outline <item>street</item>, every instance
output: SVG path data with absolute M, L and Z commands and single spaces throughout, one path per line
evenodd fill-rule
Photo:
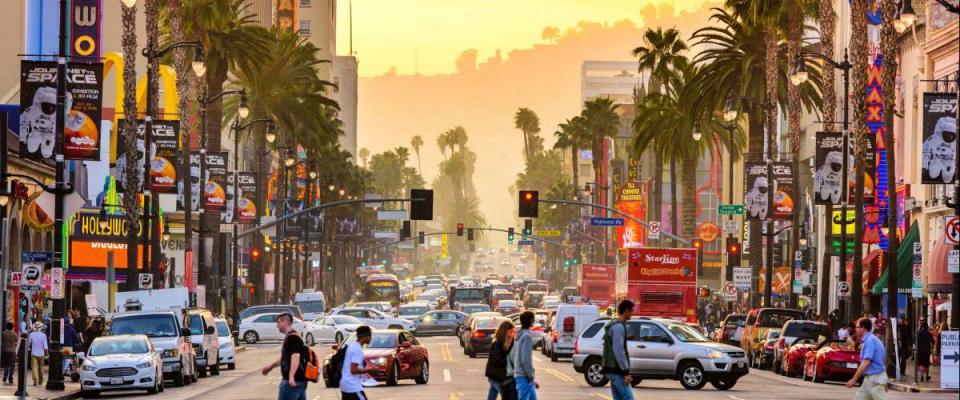
M 428 337 L 421 340 L 430 353 L 431 375 L 428 385 L 417 385 L 412 381 L 401 381 L 397 387 L 388 387 L 383 384 L 365 390 L 371 399 L 457 400 L 462 399 L 485 399 L 488 386 L 483 374 L 486 359 L 482 357 L 474 359 L 464 356 L 454 337 Z M 677 381 L 646 381 L 633 390 L 637 399 L 730 399 L 734 400 L 761 399 L 852 399 L 856 389 L 848 389 L 839 383 L 820 384 L 777 376 L 767 371 L 753 371 L 729 391 L 718 391 L 708 385 L 700 391 L 685 391 Z M 182 388 L 167 387 L 161 398 L 182 400 L 215 398 L 230 399 L 275 399 L 280 376 L 279 370 L 275 370 L 268 376 L 262 376 L 259 369 L 279 355 L 279 343 L 269 343 L 249 347 L 238 355 L 238 365 L 235 371 L 223 371 L 220 376 L 201 379 L 198 383 Z M 610 399 L 610 387 L 594 388 L 585 383 L 582 376 L 574 371 L 569 360 L 553 363 L 535 352 L 534 360 L 540 388 L 537 396 L 542 399 Z M 891 391 L 886 394 L 890 400 L 955 399 L 955 394 L 902 393 Z M 332 400 L 340 398 L 338 390 L 325 388 L 322 382 L 308 386 L 307 400 Z M 102 395 L 108 399 L 129 399 L 146 398 L 145 394 L 124 393 Z M 331 351 L 329 344 L 319 344 L 315 348 L 321 358 Z

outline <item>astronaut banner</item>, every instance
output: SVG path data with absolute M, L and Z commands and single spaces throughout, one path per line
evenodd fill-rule
M 924 93 L 923 100 L 923 139 L 921 163 L 923 184 L 948 184 L 954 182 L 956 174 L 957 118 L 957 99 L 954 93 Z
M 200 172 L 201 154 L 197 151 L 191 151 L 189 154 L 189 167 L 190 171 L 189 178 L 191 193 L 190 199 L 192 211 L 197 211 L 201 200 L 200 195 L 201 187 Z M 177 211 L 185 211 L 184 202 L 184 176 L 178 176 L 177 189 Z
M 127 137 L 123 130 L 126 125 L 126 120 L 119 119 L 117 123 L 116 148 L 115 175 L 118 191 L 126 191 L 126 185 L 127 173 L 134 173 L 138 178 L 142 178 L 144 167 L 144 127 L 142 119 L 137 121 L 136 153 L 135 157 L 136 161 L 135 165 L 129 167 L 126 155 L 126 149 Z
M 256 222 L 257 212 L 256 201 L 257 185 L 256 174 L 248 172 L 238 172 L 238 183 L 234 195 L 237 196 L 237 207 L 236 214 L 237 222 L 242 223 L 252 223 Z
M 843 137 L 841 132 L 816 132 L 816 145 L 814 182 L 815 204 L 819 205 L 840 204 L 842 194 L 843 176 Z M 853 185 L 855 177 L 853 173 L 854 159 L 852 155 L 848 153 L 848 172 L 847 177 L 848 185 Z
M 774 181 L 773 204 L 773 212 L 772 219 L 779 220 L 792 220 L 795 208 L 795 199 L 793 171 L 791 162 L 774 162 L 772 165 L 773 168 L 772 175 Z
M 768 218 L 770 208 L 769 206 L 772 202 L 771 182 L 768 181 L 767 166 L 766 162 L 745 162 L 746 191 L 744 199 L 745 203 L 746 219 L 749 221 L 762 221 Z
M 56 136 L 56 85 L 57 65 L 56 61 L 21 61 L 20 99 L 20 153 L 22 157 L 52 159 L 57 140 L 64 140 L 63 145 L 64 157 L 71 160 L 100 160 L 100 122 L 102 109 L 103 63 L 70 63 L 67 67 L 67 90 L 65 100 L 66 113 L 63 139 Z
M 206 160 L 205 169 L 207 173 L 207 179 L 204 187 L 203 204 L 205 211 L 215 211 L 213 212 L 225 211 L 227 195 L 227 152 L 206 152 Z
M 179 128 L 179 120 L 154 120 L 152 124 L 153 130 L 153 156 L 151 164 L 151 188 L 153 192 L 162 193 L 176 193 L 178 172 Z

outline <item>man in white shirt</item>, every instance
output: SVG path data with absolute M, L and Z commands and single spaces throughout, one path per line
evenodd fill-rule
M 49 353 L 47 337 L 43 331 L 44 327 L 43 322 L 35 322 L 32 332 L 27 336 L 30 344 L 30 348 L 32 375 L 34 386 L 43 385 L 44 381 L 43 367 L 45 359 Z
M 369 372 L 377 370 L 374 368 L 366 368 L 363 355 L 363 346 L 370 343 L 372 336 L 371 330 L 369 326 L 363 325 L 356 329 L 357 341 L 348 345 L 344 358 L 339 386 L 342 400 L 367 400 L 368 398 L 363 391 L 363 383 L 365 375 Z

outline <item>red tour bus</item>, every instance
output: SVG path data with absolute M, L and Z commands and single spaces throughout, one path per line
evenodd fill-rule
M 581 269 L 580 297 L 589 299 L 590 303 L 595 304 L 603 310 L 613 303 L 616 292 L 616 265 L 612 264 L 582 264 Z
M 697 251 L 692 249 L 652 248 L 636 248 L 628 250 L 627 297 L 636 302 L 635 314 L 645 316 L 658 316 L 688 322 L 696 322 L 697 294 Z

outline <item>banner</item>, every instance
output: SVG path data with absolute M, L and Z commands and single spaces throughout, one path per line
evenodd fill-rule
M 751 221 L 762 221 L 768 219 L 770 209 L 769 206 L 772 201 L 772 195 L 770 185 L 768 181 L 767 166 L 766 162 L 745 162 L 745 170 L 746 188 L 744 197 L 746 213 L 746 220 Z
M 615 282 L 616 278 L 616 266 L 613 264 L 581 264 L 581 281 L 611 282 Z
M 70 63 L 67 67 L 65 106 L 67 113 L 65 117 L 64 138 L 57 138 L 56 119 L 56 85 L 57 63 L 53 61 L 21 61 L 20 100 L 20 156 L 26 158 L 53 159 L 56 140 L 64 140 L 63 147 L 65 160 L 100 160 L 100 122 L 102 109 L 103 63 Z
M 621 185 L 618 195 L 617 209 L 626 214 L 639 219 L 643 218 L 642 212 L 643 202 L 643 195 L 640 181 L 630 180 Z M 644 229 L 642 225 L 630 219 L 625 219 L 625 224 L 616 228 L 618 248 L 634 248 L 641 247 Z
M 281 31 L 289 31 L 291 32 L 299 30 L 297 24 L 297 8 L 298 0 L 275 0 L 275 11 L 274 15 L 276 19 L 275 24 Z
M 196 212 L 199 208 L 201 187 L 200 172 L 201 154 L 197 151 L 191 151 L 189 154 L 189 166 L 190 172 L 189 176 L 191 192 L 191 210 Z M 177 190 L 177 211 L 185 211 L 184 203 L 184 177 L 178 175 Z
M 843 150 L 843 137 L 841 132 L 816 132 L 816 146 L 814 181 L 815 205 L 840 204 L 842 192 Z M 854 157 L 848 154 L 848 190 L 853 191 L 855 181 L 853 173 Z
M 954 182 L 956 175 L 956 158 L 957 122 L 956 118 L 957 104 L 956 94 L 950 93 L 923 93 L 923 139 L 921 165 L 922 184 L 948 184 Z
M 213 211 L 215 212 L 224 211 L 226 206 L 227 168 L 227 152 L 207 152 L 205 162 L 206 182 L 204 188 L 204 199 L 203 206 L 206 211 Z
M 776 220 L 792 220 L 795 211 L 794 186 L 794 182 L 792 166 L 792 162 L 776 162 L 772 164 L 773 169 L 772 174 L 774 182 L 773 211 L 772 218 Z
M 71 56 L 88 57 L 94 59 L 100 57 L 100 46 L 102 7 L 102 0 L 72 0 L 70 11 L 70 34 L 69 51 Z
M 152 124 L 153 131 L 151 151 L 153 155 L 151 165 L 151 190 L 156 193 L 176 193 L 177 189 L 179 142 L 179 120 L 154 120 Z
M 239 172 L 237 188 L 235 194 L 238 200 L 236 214 L 237 222 L 246 224 L 256 222 L 257 210 L 256 200 L 257 186 L 256 174 L 248 172 Z
M 628 279 L 629 283 L 696 283 L 697 267 L 697 250 L 691 249 L 672 249 L 638 248 L 629 250 Z
M 126 156 L 127 140 L 127 136 L 123 131 L 126 124 L 125 119 L 119 119 L 116 128 L 117 128 L 115 174 L 117 185 L 117 191 L 122 192 L 126 190 L 126 181 L 128 173 L 132 173 L 141 178 L 143 177 L 144 163 L 144 128 L 143 121 L 137 121 L 136 152 L 136 163 L 132 167 L 128 165 Z
M 230 224 L 234 222 L 235 214 L 235 206 L 237 206 L 234 196 L 237 190 L 234 180 L 235 174 L 229 172 L 226 176 L 225 194 L 226 193 L 224 209 L 220 214 L 220 223 L 225 224 Z

